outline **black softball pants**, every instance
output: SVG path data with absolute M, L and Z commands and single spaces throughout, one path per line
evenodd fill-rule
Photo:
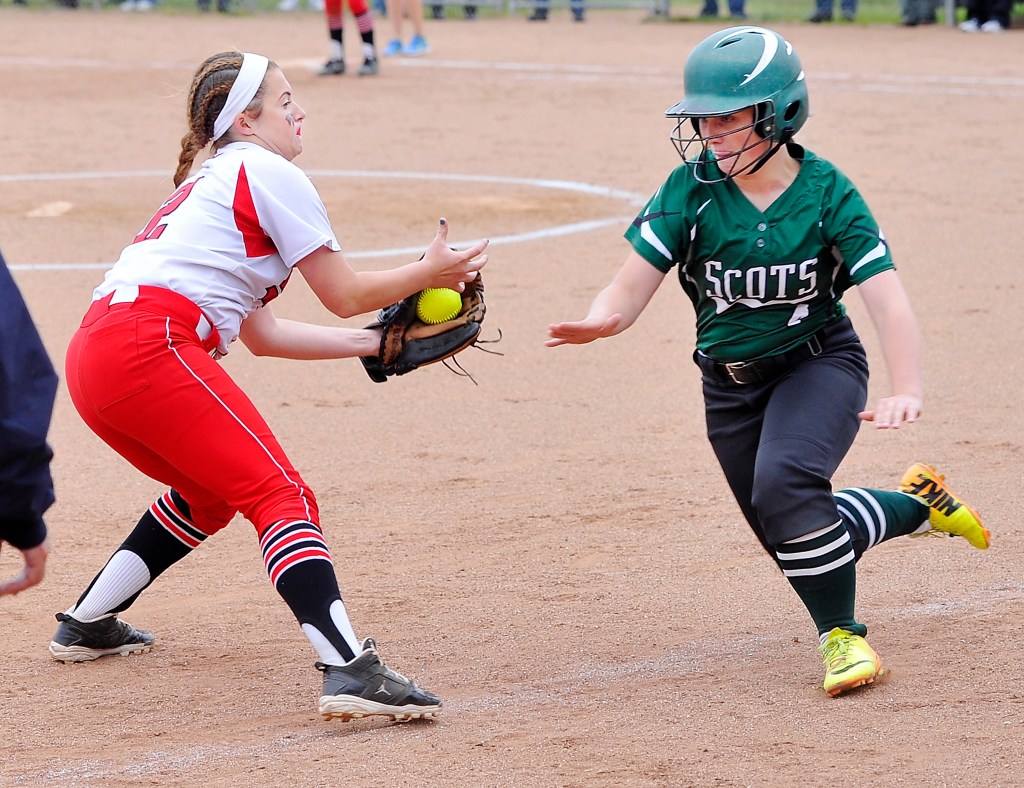
M 854 441 L 860 425 L 858 414 L 866 406 L 868 369 L 865 351 L 848 318 L 842 318 L 824 332 L 820 353 L 785 369 L 771 380 L 743 385 L 707 370 L 702 377 L 708 437 L 744 517 L 767 552 L 775 559 L 775 546 L 837 523 L 840 519 L 830 480 Z

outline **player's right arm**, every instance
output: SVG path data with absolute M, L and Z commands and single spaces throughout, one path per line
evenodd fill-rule
M 617 335 L 632 325 L 650 301 L 666 274 L 656 268 L 635 251 L 631 251 L 625 262 L 611 282 L 595 298 L 586 317 L 580 321 L 556 323 L 549 326 L 549 337 L 545 343 L 549 348 L 565 344 L 585 344 L 597 339 Z

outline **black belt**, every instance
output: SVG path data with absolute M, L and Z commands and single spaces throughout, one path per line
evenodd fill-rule
M 798 364 L 821 353 L 827 335 L 837 324 L 832 323 L 819 330 L 809 340 L 786 352 L 749 361 L 729 362 L 718 361 L 697 351 L 694 355 L 698 365 L 704 373 L 739 385 L 747 385 L 767 382 L 773 380 Z

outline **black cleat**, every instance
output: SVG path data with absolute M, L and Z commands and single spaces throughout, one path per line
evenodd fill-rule
M 325 63 L 318 73 L 322 76 L 335 75 L 340 75 L 345 73 L 346 69 L 346 62 L 342 59 L 331 59 Z
M 49 653 L 56 660 L 67 663 L 90 661 L 105 656 L 119 654 L 123 656 L 133 653 L 149 652 L 156 639 L 151 632 L 138 630 L 113 615 L 93 622 L 82 622 L 64 613 L 57 613 L 55 617 L 60 623 L 49 646 Z

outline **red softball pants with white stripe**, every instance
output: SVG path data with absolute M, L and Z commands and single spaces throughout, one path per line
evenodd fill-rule
M 316 498 L 293 467 L 257 408 L 209 352 L 217 346 L 218 336 L 196 305 L 179 294 L 160 288 L 144 287 L 123 289 L 94 302 L 71 341 L 67 352 L 65 373 L 71 399 L 86 423 L 99 437 L 144 474 L 177 490 L 189 504 L 195 527 L 210 536 L 225 526 L 238 511 L 253 524 L 261 536 L 273 523 L 286 519 L 308 521 L 320 526 Z

